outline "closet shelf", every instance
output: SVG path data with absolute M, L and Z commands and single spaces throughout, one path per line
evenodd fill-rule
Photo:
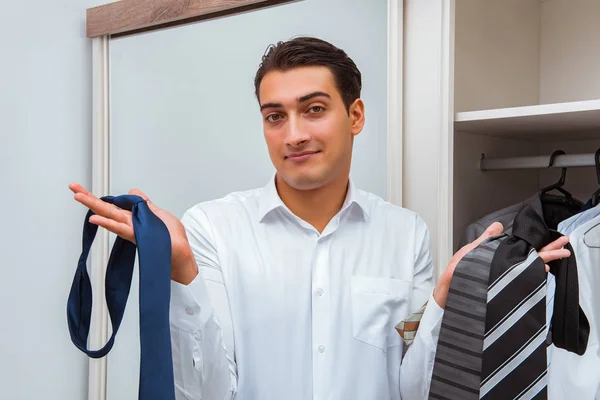
M 529 140 L 546 140 L 550 139 L 571 140 L 596 139 L 600 137 L 600 100 L 591 100 L 587 101 L 547 104 L 518 107 L 462 112 L 456 114 L 454 125 L 456 131 L 492 136 L 518 138 Z

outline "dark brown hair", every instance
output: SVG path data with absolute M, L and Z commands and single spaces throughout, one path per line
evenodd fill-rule
M 267 73 L 274 70 L 283 72 L 297 67 L 314 66 L 324 66 L 330 69 L 334 77 L 337 88 L 347 109 L 360 95 L 362 85 L 360 72 L 353 60 L 342 50 L 330 43 L 320 39 L 311 37 L 298 37 L 285 42 L 281 41 L 274 45 L 270 45 L 264 55 L 255 77 L 255 96 L 260 102 L 259 90 L 262 80 Z

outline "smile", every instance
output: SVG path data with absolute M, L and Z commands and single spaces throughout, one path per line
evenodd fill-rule
M 294 153 L 286 156 L 286 160 L 287 159 L 294 162 L 300 162 L 304 161 L 308 159 L 312 156 L 320 152 L 318 151 L 310 151 L 312 152 L 308 152 Z

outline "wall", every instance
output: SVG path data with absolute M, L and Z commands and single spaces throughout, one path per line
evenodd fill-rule
M 600 99 L 600 81 L 597 77 L 597 72 L 600 67 L 600 25 L 596 22 L 600 11 L 600 2 L 593 0 L 456 0 L 456 75 L 456 112 L 540 104 Z
M 0 264 L 2 275 L 0 282 L 0 314 L 3 318 L 0 336 L 0 398 L 15 400 L 45 399 L 49 400 L 84 399 L 87 395 L 87 357 L 71 344 L 66 321 L 66 301 L 80 251 L 82 223 L 86 210 L 73 200 L 68 184 L 75 180 L 89 187 L 91 176 L 90 166 L 91 148 L 91 44 L 85 37 L 85 8 L 95 5 L 93 1 L 60 0 L 52 1 L 33 0 L 25 2 L 4 2 L 2 9 L 3 20 L 0 26 L 0 47 L 2 51 L 0 71 L 0 207 L 2 226 L 0 233 Z
M 455 110 L 457 112 L 520 106 L 537 104 L 539 100 L 540 36 L 540 5 L 538 0 L 457 0 L 455 12 L 455 85 L 456 89 Z
M 600 99 L 600 79 L 597 74 L 600 69 L 600 26 L 597 19 L 600 14 L 600 2 L 596 0 L 549 0 L 542 3 L 541 16 L 541 43 L 540 102 L 545 103 L 551 103 Z

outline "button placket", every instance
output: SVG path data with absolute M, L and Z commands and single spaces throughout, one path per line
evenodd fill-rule
M 313 394 L 316 399 L 323 393 L 327 392 L 328 372 L 328 367 L 329 363 L 326 350 L 329 342 L 330 336 L 329 328 L 330 324 L 330 290 L 328 256 L 331 239 L 331 235 L 319 237 L 315 244 L 315 251 L 313 260 L 312 273 L 313 300 L 312 305 L 312 337 L 314 345 L 314 351 L 317 356 L 313 358 Z

